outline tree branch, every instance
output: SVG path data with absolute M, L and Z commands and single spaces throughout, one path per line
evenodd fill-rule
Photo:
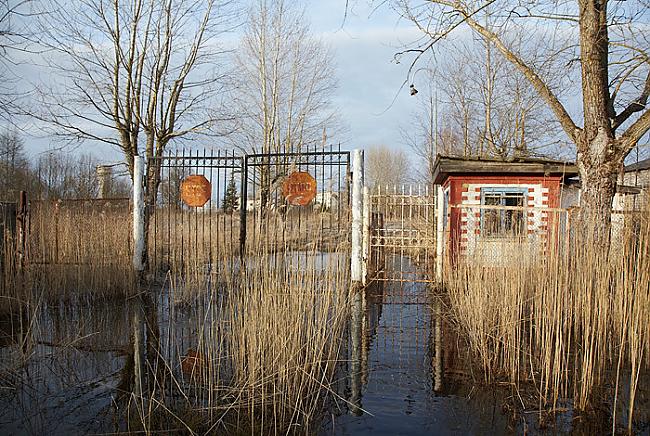
M 635 147 L 637 143 L 650 129 L 650 110 L 646 110 L 633 124 L 629 126 L 621 137 L 621 141 L 624 147 L 624 152 L 627 153 Z
M 547 103 L 570 138 L 575 141 L 581 129 L 577 127 L 563 105 L 548 86 L 531 67 L 526 64 L 521 58 L 507 47 L 495 33 L 487 29 L 471 18 L 470 14 L 463 10 L 458 10 L 465 18 L 465 22 L 472 28 L 478 32 L 481 36 L 493 44 L 502 54 L 511 63 L 521 72 Z
M 640 96 L 636 100 L 631 103 L 619 114 L 614 118 L 612 125 L 612 129 L 616 130 L 621 125 L 632 115 L 645 109 L 648 99 L 650 95 L 650 70 L 646 78 L 646 79 L 644 88 Z

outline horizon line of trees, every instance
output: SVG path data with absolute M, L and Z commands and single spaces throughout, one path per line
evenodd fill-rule
M 98 197 L 100 184 L 97 173 L 97 167 L 102 164 L 96 157 L 89 153 L 85 153 L 78 155 L 67 153 L 61 150 L 52 150 L 42 153 L 34 161 L 28 158 L 25 148 L 25 143 L 16 131 L 7 131 L 0 134 L 0 201 L 7 202 L 14 202 L 18 200 L 20 191 L 27 191 L 29 199 L 44 200 L 89 199 Z M 130 196 L 131 183 L 126 175 L 112 171 L 106 182 L 104 198 L 121 198 Z

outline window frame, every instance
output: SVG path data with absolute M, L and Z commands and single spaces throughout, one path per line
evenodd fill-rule
M 482 206 L 486 206 L 486 194 L 501 194 L 501 202 L 500 206 L 506 206 L 505 201 L 506 195 L 511 194 L 521 195 L 523 200 L 522 221 L 522 232 L 518 235 L 513 233 L 505 232 L 505 219 L 506 213 L 499 213 L 499 218 L 500 222 L 499 231 L 488 235 L 486 233 L 486 224 L 485 213 L 487 209 L 481 208 L 480 219 L 480 234 L 482 238 L 491 239 L 515 239 L 523 237 L 526 233 L 527 225 L 527 203 L 528 187 L 523 187 L 501 186 L 499 187 L 492 186 L 488 187 L 481 187 L 481 196 L 480 201 Z M 508 211 L 499 211 L 502 212 Z

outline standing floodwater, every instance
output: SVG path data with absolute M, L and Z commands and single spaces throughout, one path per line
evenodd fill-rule
M 455 351 L 456 342 L 445 336 L 445 329 L 439 305 L 430 297 L 426 283 L 403 282 L 375 282 L 366 293 L 363 305 L 360 374 L 354 374 L 354 363 L 349 365 L 350 390 L 347 406 L 328 420 L 323 429 L 324 434 L 354 435 L 441 434 L 502 434 L 508 432 L 509 419 L 501 411 L 502 398 L 497 398 L 498 393 L 483 389 L 476 389 L 468 382 L 464 364 Z M 350 404 L 358 398 L 354 395 L 355 377 L 361 382 L 361 394 L 357 404 Z M 400 262 L 408 262 L 408 258 L 402 258 Z

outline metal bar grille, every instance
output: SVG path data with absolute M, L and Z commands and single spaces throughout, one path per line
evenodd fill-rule
M 374 280 L 382 282 L 411 283 L 428 283 L 434 280 L 433 270 L 435 263 L 436 230 L 434 190 L 426 185 L 409 186 L 377 187 L 372 191 L 369 200 L 374 222 L 370 231 L 370 269 L 375 272 Z M 408 303 L 405 298 L 397 298 L 397 302 Z M 401 285 L 389 289 L 404 289 Z
M 349 250 L 349 181 L 350 153 L 330 145 L 318 150 L 315 148 L 298 153 L 281 153 L 237 155 L 232 151 L 180 150 L 151 160 L 150 164 L 161 169 L 156 205 L 152 212 L 149 230 L 150 239 L 149 248 L 150 269 L 159 279 L 180 279 L 183 285 L 197 284 L 201 287 L 224 271 L 236 272 L 242 269 L 246 258 L 256 258 L 252 263 L 264 260 L 285 267 L 287 258 L 294 263 L 313 258 L 316 252 L 323 260 L 328 252 Z M 283 193 L 283 181 L 295 171 L 307 172 L 316 182 L 317 191 L 308 206 L 296 207 L 288 204 Z M 201 175 L 209 181 L 211 193 L 209 200 L 203 207 L 189 207 L 182 201 L 180 185 L 190 175 Z M 237 196 L 237 207 L 228 206 L 227 196 Z

